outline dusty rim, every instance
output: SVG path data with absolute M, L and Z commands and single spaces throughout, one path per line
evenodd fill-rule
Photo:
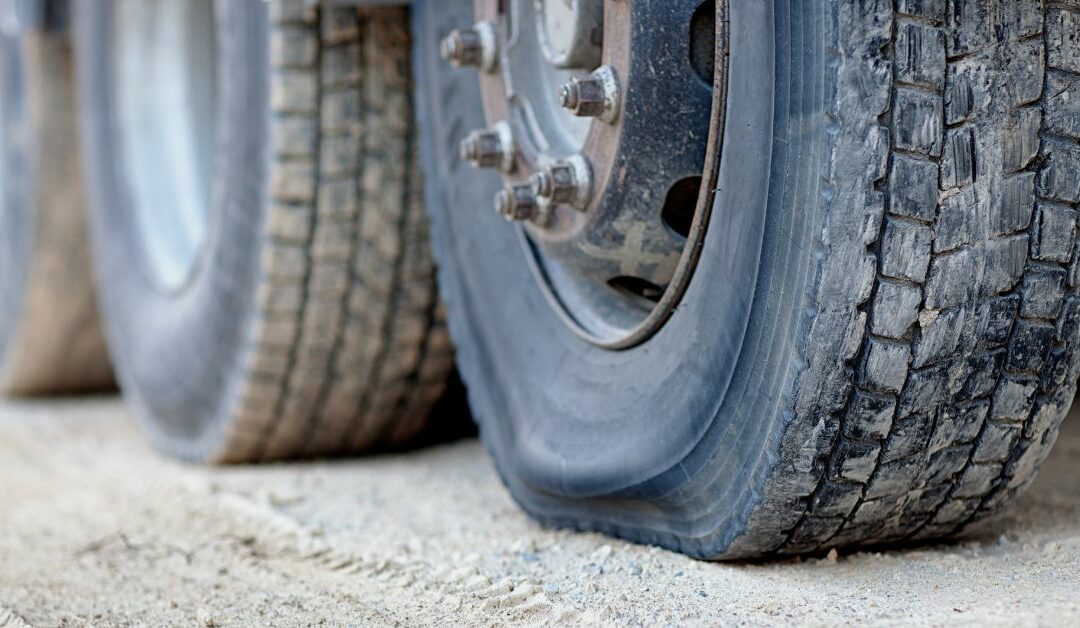
M 648 339 L 671 316 L 692 276 L 709 216 L 719 161 L 727 85 L 727 19 L 723 19 L 724 3 L 696 0 L 586 3 L 476 0 L 477 24 L 452 33 L 442 44 L 442 55 L 457 66 L 473 67 L 479 75 L 487 128 L 473 132 L 462 145 L 462 156 L 476 166 L 498 169 L 507 188 L 495 198 L 495 207 L 504 217 L 521 225 L 521 242 L 535 278 L 564 323 L 591 343 L 614 350 L 632 347 Z

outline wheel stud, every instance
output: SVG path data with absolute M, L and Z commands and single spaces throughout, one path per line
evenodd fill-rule
M 440 45 L 440 55 L 454 67 L 478 68 L 489 72 L 493 70 L 496 64 L 498 54 L 497 47 L 497 39 L 494 26 L 486 22 L 481 22 L 470 28 L 456 29 L 443 39 Z
M 512 185 L 497 193 L 495 200 L 495 207 L 499 214 L 510 221 L 526 221 L 536 217 L 539 209 L 532 185 Z
M 559 89 L 558 96 L 559 105 L 580 117 L 597 117 L 612 123 L 617 116 L 619 103 L 618 84 L 613 70 L 605 65 L 589 76 L 580 78 L 575 77 Z
M 460 146 L 460 154 L 462 159 L 479 168 L 498 168 L 505 172 L 511 172 L 514 166 L 515 146 L 512 132 L 508 124 L 502 122 L 489 130 L 480 130 L 471 132 L 462 142 Z

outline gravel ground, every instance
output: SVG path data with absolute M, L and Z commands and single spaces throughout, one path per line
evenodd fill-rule
M 1080 417 L 1072 416 L 1038 483 L 1014 509 L 953 544 L 763 564 L 710 564 L 600 536 L 542 529 L 517 511 L 478 443 L 466 441 L 397 456 L 255 468 L 200 469 L 172 463 L 148 449 L 123 405 L 113 398 L 55 403 L 0 403 L 0 625 L 265 625 L 426 624 L 487 625 L 506 622 L 537 624 L 865 624 L 1076 624 L 1080 616 Z

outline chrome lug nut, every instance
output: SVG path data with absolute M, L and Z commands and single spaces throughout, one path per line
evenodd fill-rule
M 477 68 L 489 72 L 495 68 L 498 56 L 498 41 L 495 28 L 491 23 L 481 22 L 470 28 L 456 29 L 443 39 L 440 45 L 440 53 L 443 58 L 455 67 Z
M 534 219 L 538 214 L 539 206 L 531 185 L 512 185 L 497 193 L 495 200 L 495 207 L 499 214 L 510 221 L 524 221 Z
M 618 115 L 619 103 L 619 85 L 613 69 L 604 65 L 587 77 L 573 79 L 561 87 L 558 93 L 558 101 L 560 106 L 569 110 L 575 115 L 581 117 L 596 117 L 608 122 L 614 122 Z
M 460 154 L 462 159 L 479 168 L 497 168 L 505 172 L 511 172 L 514 167 L 514 160 L 516 149 L 512 131 L 509 125 L 505 122 L 501 122 L 489 130 L 480 130 L 470 133 L 462 142 L 460 146 Z

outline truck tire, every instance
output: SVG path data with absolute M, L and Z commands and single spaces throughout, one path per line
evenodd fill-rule
M 112 387 L 112 376 L 104 340 L 99 327 L 90 273 L 73 94 L 72 58 L 67 30 L 66 2 L 22 3 L 26 15 L 13 16 L 25 22 L 21 26 L 7 19 L 0 35 L 0 119 L 2 142 L 3 199 L 0 203 L 0 393 L 34 395 L 96 391 Z
M 1006 505 L 1028 485 L 1051 448 L 1073 396 L 1080 367 L 1080 273 L 1076 227 L 1080 183 L 1080 9 L 1074 3 L 963 1 L 776 2 L 717 2 L 719 87 L 723 87 L 716 180 L 692 278 L 662 326 L 642 342 L 617 350 L 583 337 L 551 298 L 555 273 L 542 274 L 545 241 L 485 210 L 500 185 L 499 175 L 473 173 L 454 152 L 455 141 L 493 121 L 484 117 L 476 71 L 452 70 L 439 57 L 435 42 L 481 18 L 459 3 L 425 2 L 414 20 L 424 163 L 441 287 L 474 415 L 505 483 L 521 506 L 544 524 L 607 533 L 709 559 L 736 559 L 908 542 L 951 535 Z
M 105 325 L 123 389 L 160 449 L 194 461 L 243 462 L 348 452 L 401 443 L 419 430 L 442 391 L 453 361 L 434 282 L 413 137 L 408 16 L 403 9 L 315 8 L 300 0 L 130 0 L 81 2 L 78 23 L 83 120 L 92 184 L 92 226 Z

